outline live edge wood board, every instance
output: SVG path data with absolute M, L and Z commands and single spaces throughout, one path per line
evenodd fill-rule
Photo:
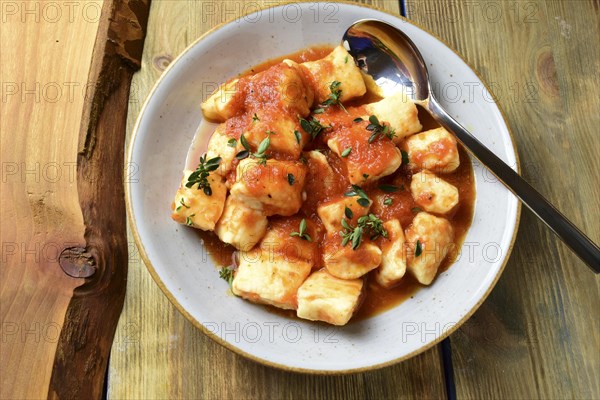
M 102 396 L 109 354 L 125 295 L 128 259 L 123 182 L 123 161 L 128 100 L 132 75 L 139 69 L 150 0 L 107 0 L 102 3 L 69 3 L 69 14 L 63 16 L 60 4 L 54 2 L 51 10 L 42 2 L 2 2 L 2 79 L 3 87 L 2 150 L 2 250 L 1 291 L 2 299 L 1 398 L 98 398 Z M 69 96 L 61 101 L 63 86 L 78 88 L 84 96 Z M 90 14 L 90 4 L 94 5 L 96 14 Z

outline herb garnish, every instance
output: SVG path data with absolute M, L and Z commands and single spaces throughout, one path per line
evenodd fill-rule
M 393 199 L 391 198 L 386 198 L 383 203 L 384 205 L 388 206 L 392 205 L 393 201 Z
M 368 207 L 370 204 L 370 200 L 366 194 L 363 189 L 356 185 L 352 185 L 352 189 L 346 192 L 345 193 L 344 195 L 348 197 L 357 196 L 360 198 L 357 201 L 358 204 L 364 207 Z
M 316 118 L 312 117 L 310 121 L 305 120 L 307 119 L 299 118 L 300 124 L 302 128 L 306 133 L 310 134 L 313 140 L 324 130 L 331 127 L 329 126 L 323 126 Z
M 402 161 L 401 165 L 405 165 L 409 164 L 409 157 L 407 152 L 403 150 L 401 150 Z
M 196 213 L 192 214 L 186 217 L 186 225 L 188 226 L 192 226 L 193 224 L 192 217 L 196 216 L 195 215 L 195 214 Z
M 356 117 L 353 121 L 353 122 L 358 123 L 363 121 L 363 118 L 359 117 L 357 119 Z
M 290 236 L 293 237 L 297 236 L 298 237 L 309 242 L 312 242 L 312 239 L 308 233 L 306 233 L 307 228 L 307 224 L 306 219 L 303 218 L 300 223 L 299 226 L 299 231 L 290 233 Z
M 255 112 L 252 119 L 253 119 L 253 122 L 260 121 L 260 120 L 257 114 Z
M 352 210 L 348 207 L 346 205 L 344 212 L 347 219 L 351 220 L 353 218 L 353 214 Z
M 287 179 L 290 186 L 292 186 L 295 182 L 295 176 L 293 174 L 289 173 L 287 175 Z
M 346 246 L 350 241 L 352 244 L 352 249 L 355 250 L 359 247 L 362 242 L 362 237 L 363 233 L 368 233 L 371 240 L 375 240 L 381 236 L 386 238 L 388 237 L 388 233 L 383 226 L 383 222 L 377 217 L 371 213 L 358 219 L 356 227 L 352 226 L 346 219 L 342 219 L 341 223 L 344 230 L 340 232 L 342 239 L 342 246 Z
M 417 207 L 413 207 L 411 210 L 411 212 L 415 213 L 415 214 L 420 212 L 422 211 L 421 208 Z
M 322 102 L 322 106 L 326 107 L 337 104 L 347 113 L 346 109 L 343 105 L 340 100 L 342 95 L 342 91 L 340 88 L 341 82 L 337 81 L 333 81 L 329 86 L 330 92 L 331 92 L 326 100 Z
M 245 150 L 239 152 L 235 157 L 240 160 L 247 158 L 250 154 L 256 159 L 257 159 L 260 165 L 266 165 L 268 157 L 265 153 L 270 145 L 270 135 L 276 133 L 271 131 L 267 131 L 267 137 L 261 141 L 256 152 L 252 154 L 250 146 L 247 140 L 243 134 L 240 137 L 240 141 Z
M 224 267 L 220 269 L 219 273 L 219 277 L 224 280 L 228 282 L 229 286 L 231 287 L 234 277 L 234 270 L 228 267 Z
M 421 240 L 417 240 L 415 250 L 415 257 L 419 257 L 422 253 L 422 245 L 420 241 Z
M 401 190 L 401 188 L 397 186 L 389 184 L 382 184 L 378 186 L 379 189 L 387 193 L 391 193 L 396 192 Z
M 341 152 L 341 157 L 346 157 L 351 153 L 352 149 L 353 148 L 349 147 L 345 149 L 344 149 L 342 153 Z
M 389 125 L 382 125 L 378 119 L 375 115 L 370 115 L 369 120 L 370 124 L 368 125 L 366 129 L 372 132 L 371 136 L 369 137 L 368 142 L 370 143 L 374 142 L 378 138 L 384 136 L 392 140 L 395 136 L 395 130 L 391 129 Z
M 299 145 L 301 142 L 302 137 L 301 132 L 297 131 L 299 130 L 294 130 L 294 134 L 297 142 Z
M 208 178 L 209 174 L 217 169 L 221 160 L 221 157 L 216 157 L 206 161 L 206 155 L 200 157 L 200 161 L 198 166 L 196 170 L 189 175 L 187 182 L 185 185 L 187 188 L 191 188 L 194 184 L 198 183 L 198 189 L 203 189 L 204 193 L 208 196 L 212 196 L 212 190 L 209 183 Z
M 176 211 L 178 211 L 183 207 L 188 208 L 189 210 L 190 206 L 186 205 L 184 201 L 184 199 L 182 196 L 180 199 L 180 204 L 176 209 Z

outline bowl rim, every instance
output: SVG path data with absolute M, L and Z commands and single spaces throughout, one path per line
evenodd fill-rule
M 434 340 L 403 356 L 385 362 L 363 367 L 340 370 L 328 370 L 293 367 L 264 359 L 242 350 L 228 342 L 209 330 L 195 318 L 175 299 L 158 274 L 148 256 L 139 234 L 133 212 L 130 186 L 131 182 L 125 182 L 125 198 L 128 220 L 135 243 L 146 268 L 163 293 L 183 316 L 204 334 L 225 348 L 257 363 L 286 371 L 319 375 L 343 375 L 376 370 L 402 362 L 430 349 L 452 334 L 475 313 L 487 298 L 496 285 L 506 266 L 513 250 L 520 224 L 522 205 L 518 200 L 515 216 L 513 234 L 507 252 L 497 273 L 487 290 L 472 308 L 455 324 Z M 345 0 L 336 0 L 337 3 L 378 11 L 400 19 L 409 24 L 413 25 L 429 34 L 441 42 L 464 62 L 478 78 L 492 98 L 507 128 L 516 162 L 516 173 L 521 174 L 521 165 L 514 134 L 508 122 L 504 111 L 478 71 L 451 46 L 446 42 L 428 29 L 394 12 L 388 11 L 374 5 L 358 3 Z M 151 98 L 166 76 L 179 60 L 185 56 L 191 49 L 212 33 L 239 19 L 258 11 L 254 10 L 249 12 L 226 20 L 216 25 L 204 33 L 187 46 L 167 67 L 153 85 L 145 99 L 137 117 L 129 140 L 127 144 L 126 165 L 130 165 L 133 155 L 133 150 L 141 122 Z M 300 1 L 291 1 L 284 2 L 268 7 L 261 7 L 259 11 L 272 9 L 290 4 L 296 4 Z M 303 0 L 299 2 L 308 2 Z

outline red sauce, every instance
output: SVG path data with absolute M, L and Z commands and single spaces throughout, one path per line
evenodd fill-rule
M 374 171 L 383 167 L 395 147 L 390 140 L 377 140 L 368 146 L 364 146 L 364 135 L 371 135 L 365 129 L 368 122 L 352 123 L 353 118 L 366 114 L 362 105 L 379 100 L 370 93 L 361 99 L 353 100 L 347 107 L 350 117 L 337 107 L 329 107 L 324 113 L 316 116 L 323 125 L 331 125 L 330 129 L 305 146 L 304 150 L 321 149 L 334 173 L 322 167 L 315 161 L 310 159 L 305 162 L 307 167 L 305 189 L 307 196 L 298 215 L 293 217 L 270 218 L 270 229 L 277 229 L 284 232 L 295 230 L 303 216 L 309 219 L 309 233 L 316 239 L 311 246 L 315 259 L 321 259 L 322 245 L 325 231 L 316 211 L 318 206 L 342 195 L 349 187 L 347 161 L 354 161 Z M 410 225 L 414 217 L 420 210 L 409 191 L 412 173 L 407 166 L 402 166 L 393 174 L 375 182 L 361 186 L 373 202 L 370 211 L 385 221 L 397 218 L 404 229 Z M 448 255 L 438 270 L 443 271 L 452 265 L 472 220 L 475 198 L 475 185 L 473 171 L 469 155 L 459 143 L 460 166 L 452 173 L 443 175 L 443 179 L 457 187 L 459 191 L 460 202 L 446 217 L 453 226 L 455 250 Z M 364 303 L 350 322 L 372 316 L 389 309 L 409 298 L 422 286 L 408 273 L 399 285 L 391 289 L 383 289 L 368 273 L 365 279 Z M 307 49 L 262 63 L 241 74 L 240 79 L 244 88 L 245 101 L 235 103 L 240 107 L 252 109 L 257 102 L 271 101 L 267 92 L 256 83 L 249 83 L 249 75 L 264 71 L 286 59 L 291 59 L 299 63 L 324 58 L 333 48 L 329 46 L 321 46 Z M 235 251 L 233 247 L 222 243 L 213 232 L 197 231 L 215 262 L 221 266 L 231 265 Z M 227 135 L 238 138 L 253 116 L 249 112 L 227 121 Z M 353 148 L 346 161 L 327 148 L 326 141 L 333 137 L 338 137 L 342 148 L 349 147 Z M 277 67 L 260 78 L 263 84 L 273 84 L 284 71 L 286 67 Z M 424 130 L 433 129 L 438 126 L 430 115 L 419 107 L 419 118 Z M 275 112 L 266 117 L 275 119 L 279 113 L 291 114 L 295 112 L 280 101 L 272 104 Z M 268 307 L 272 312 L 292 318 L 296 318 L 294 310 L 284 310 Z M 379 188 L 383 183 L 398 187 L 397 191 L 390 193 Z M 450 144 L 441 143 L 436 151 L 442 154 L 450 148 Z M 291 246 L 286 252 L 306 252 L 303 248 Z M 303 96 L 304 92 L 291 92 L 290 96 Z M 315 265 L 315 269 L 320 269 L 322 265 Z

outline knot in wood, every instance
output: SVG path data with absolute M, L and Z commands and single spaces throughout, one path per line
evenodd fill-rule
M 169 55 L 162 55 L 154 58 L 153 61 L 154 67 L 161 72 L 164 71 L 173 60 L 173 58 Z
M 60 255 L 59 259 L 59 263 L 63 271 L 68 275 L 75 278 L 87 278 L 92 276 L 96 270 L 96 264 L 94 259 L 90 253 L 86 251 L 86 249 L 82 247 L 71 247 L 63 250 Z

